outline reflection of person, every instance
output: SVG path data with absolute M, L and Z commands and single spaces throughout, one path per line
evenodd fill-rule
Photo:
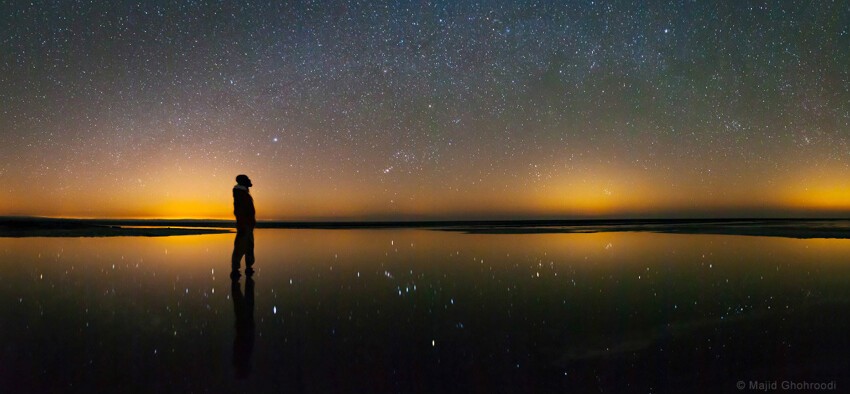
M 236 377 L 239 379 L 247 378 L 252 370 L 251 357 L 254 345 L 255 330 L 254 321 L 254 280 L 249 276 L 246 280 L 244 296 L 241 290 L 239 280 L 233 278 L 231 286 L 231 297 L 233 301 L 236 323 L 235 327 L 236 331 L 233 346 L 233 364 L 235 368 Z
M 256 224 L 255 214 L 255 210 L 252 197 L 249 192 L 249 188 L 253 186 L 249 177 L 243 174 L 236 177 L 237 185 L 233 186 L 234 209 L 234 214 L 236 218 L 236 226 L 237 230 L 232 257 L 232 276 L 238 277 L 241 259 L 245 255 L 246 274 L 250 275 L 253 271 L 254 257 L 254 242 L 253 231 Z

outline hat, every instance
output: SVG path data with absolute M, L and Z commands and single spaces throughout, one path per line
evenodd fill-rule
M 244 186 L 249 187 L 253 186 L 248 176 L 243 174 L 239 174 L 241 175 L 236 176 L 236 180 L 237 184 Z

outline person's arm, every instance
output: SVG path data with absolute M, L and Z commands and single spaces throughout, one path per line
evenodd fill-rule
M 249 198 L 244 191 L 234 190 L 233 196 L 234 198 L 234 212 L 237 222 L 237 227 L 249 226 L 253 227 L 255 223 L 253 205 Z
M 247 198 L 248 211 L 250 220 L 250 225 L 253 229 L 256 225 L 256 213 L 253 202 L 253 198 Z

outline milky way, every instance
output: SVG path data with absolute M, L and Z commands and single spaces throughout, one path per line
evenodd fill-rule
M 845 1 L 755 2 L 533 2 L 287 2 L 239 3 L 226 1 L 148 2 L 10 2 L 1 2 L 0 71 L 0 214 L 132 217 L 229 217 L 233 177 L 242 172 L 252 176 L 260 219 L 289 219 L 613 217 L 837 215 L 850 212 L 850 3 Z

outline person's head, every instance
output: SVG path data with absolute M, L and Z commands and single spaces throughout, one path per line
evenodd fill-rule
M 247 175 L 241 174 L 236 177 L 236 180 L 237 184 L 247 187 L 251 187 L 253 186 L 250 179 Z

